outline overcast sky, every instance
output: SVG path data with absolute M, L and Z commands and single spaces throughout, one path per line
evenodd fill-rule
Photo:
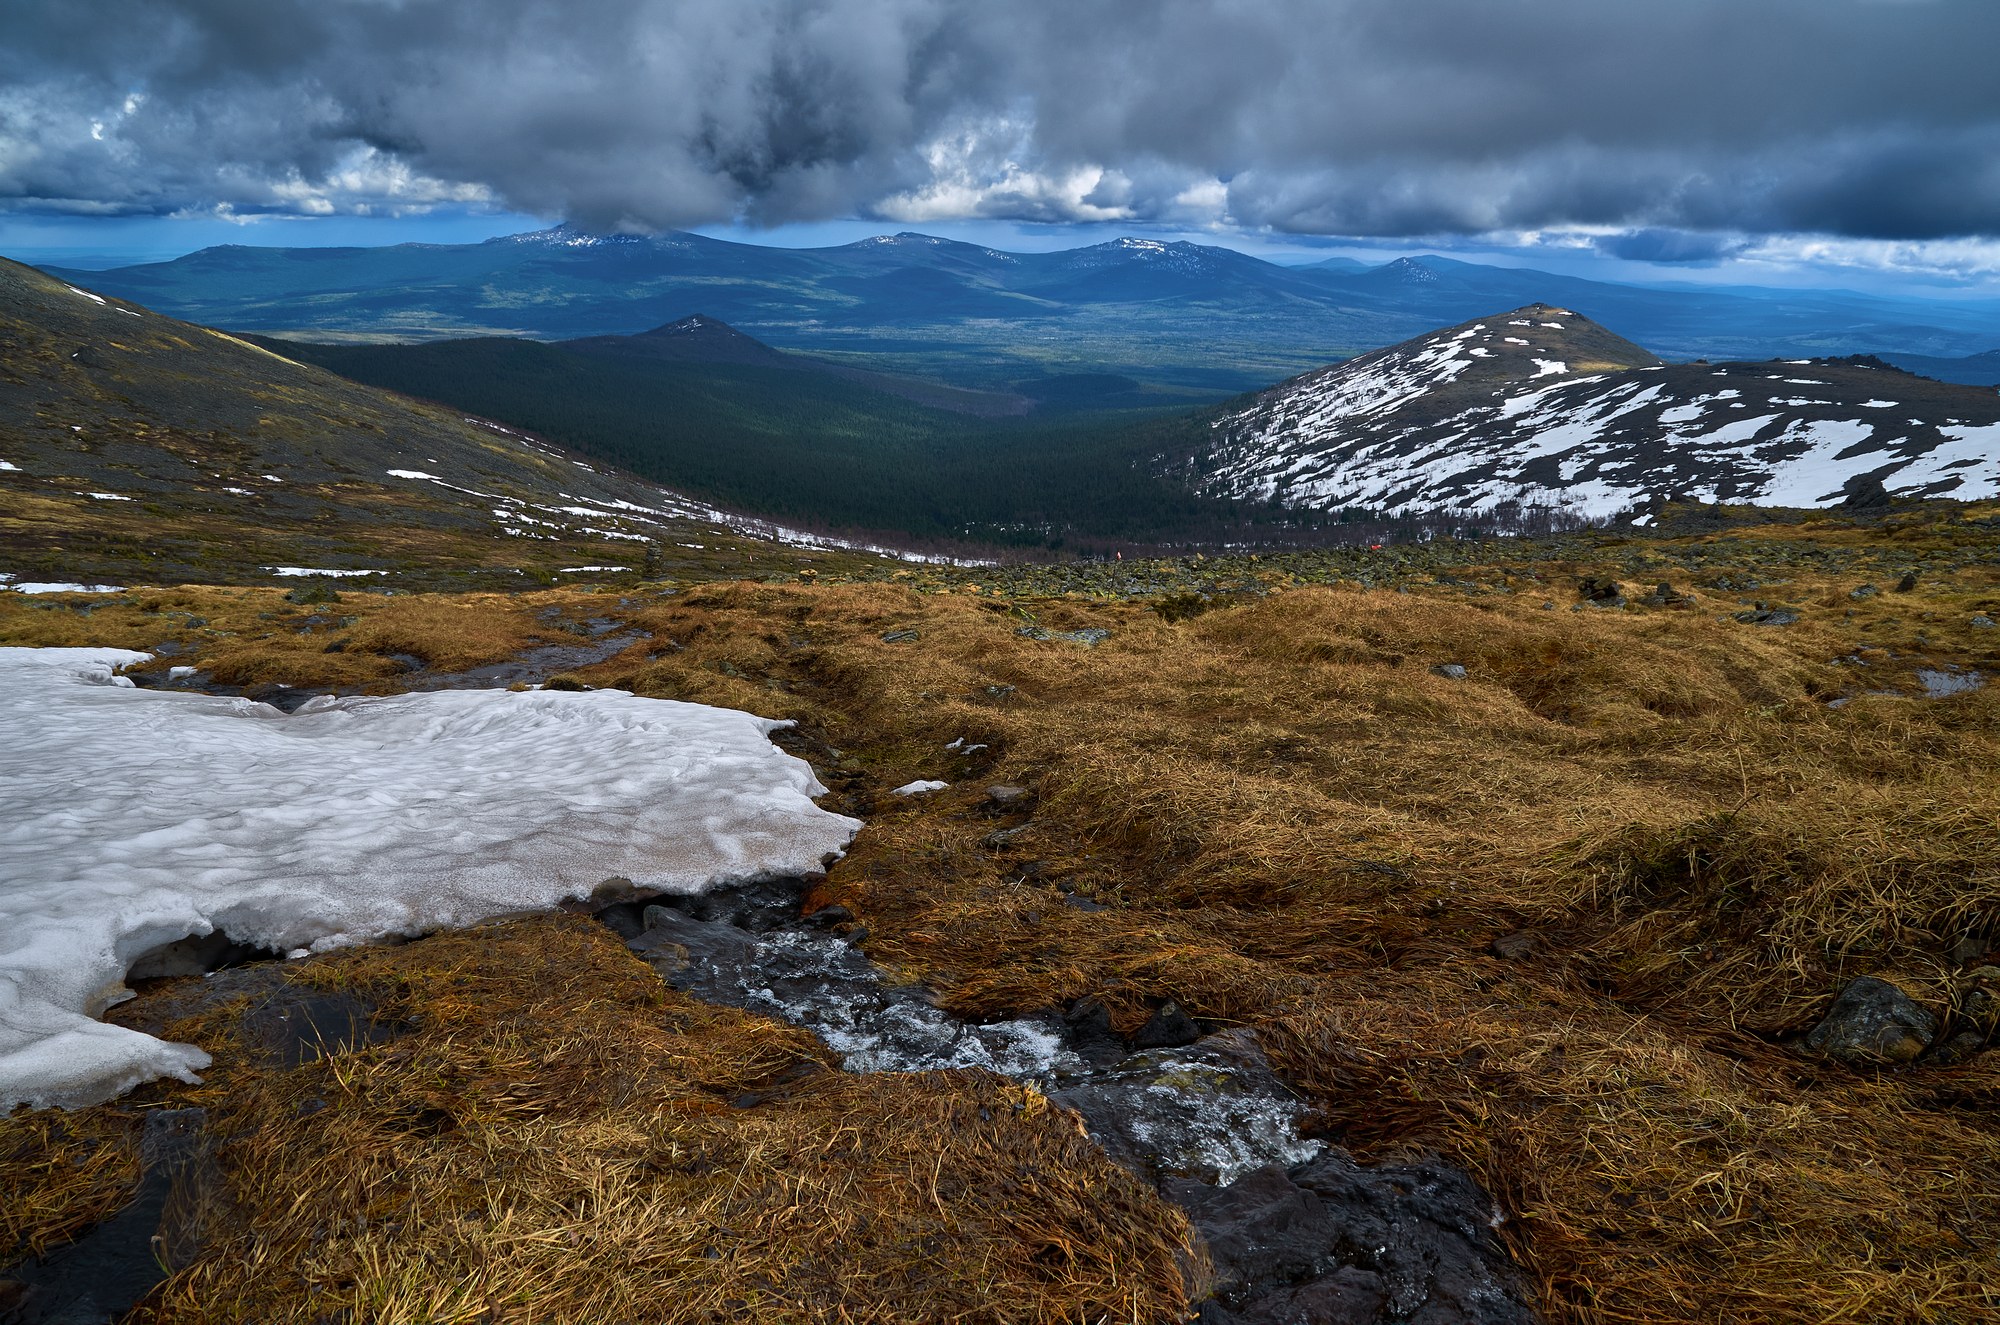
M 164 242 L 355 242 L 351 235 L 468 237 L 560 218 L 598 229 L 701 228 L 785 240 L 895 228 L 1017 235 L 1025 248 L 1109 228 L 1204 235 L 1269 253 L 1437 248 L 1591 258 L 1660 272 L 1843 271 L 1917 281 L 2000 281 L 2000 2 L 1990 0 L 644 0 L 9 0 L 0 50 L 0 244 L 132 248 Z

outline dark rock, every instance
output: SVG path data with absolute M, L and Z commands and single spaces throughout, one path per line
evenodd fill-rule
M 1808 1049 L 1856 1067 L 1909 1062 L 1919 1056 L 1932 1043 L 1937 1031 L 1936 1019 L 1892 983 L 1871 977 L 1860 977 L 1850 982 L 1835 999 L 1825 1018 L 1806 1035 L 1804 1042 Z
M 1102 912 L 1110 908 L 1093 900 L 1073 893 L 1065 893 L 1062 898 L 1064 904 L 1076 910 L 1087 912 Z
M 1905 593 L 1914 591 L 1918 584 L 1918 577 L 1916 571 L 1909 571 L 1902 576 L 1894 587 L 1896 592 Z
M 1025 823 L 1012 828 L 997 830 L 985 836 L 982 843 L 989 848 L 998 849 L 1012 846 L 1017 840 L 1031 831 L 1035 825 L 1031 823 Z
M 1135 1034 L 1132 1041 L 1135 1049 L 1172 1048 L 1192 1044 L 1202 1037 L 1199 1027 L 1174 1001 L 1170 1000 L 1163 1004 Z
M 1495 937 L 1489 944 L 1489 952 L 1494 956 L 1507 961 L 1523 961 L 1534 955 L 1538 947 L 1536 937 L 1528 931 L 1515 931 Z
M 1879 475 L 1865 474 L 1849 477 L 1844 486 L 1845 494 L 1841 503 L 1842 507 L 1851 510 L 1875 510 L 1888 507 L 1891 503 L 1891 498 Z
M 1330 1149 L 1318 1158 L 1288 1171 L 1275 1165 L 1256 1170 L 1225 1188 L 1171 1178 L 1162 1190 L 1187 1212 L 1207 1243 L 1216 1269 L 1214 1299 L 1201 1318 L 1222 1325 L 1276 1325 L 1280 1322 L 1397 1323 L 1404 1325 L 1529 1325 L 1535 1319 L 1516 1271 L 1494 1232 L 1494 1206 L 1465 1173 L 1437 1159 L 1363 1169 L 1343 1150 Z
M 218 929 L 205 936 L 191 936 L 149 949 L 136 957 L 128 968 L 126 980 L 131 981 L 200 975 L 254 961 L 282 959 L 283 954 L 260 946 L 240 943 Z
M 904 643 L 917 641 L 920 637 L 920 632 L 915 629 L 899 629 L 886 632 L 880 637 L 884 643 Z
M 821 908 L 805 918 L 812 924 L 828 926 L 851 922 L 855 917 L 847 907 L 836 904 Z
M 1580 579 L 1578 586 L 1579 597 L 1587 601 L 1606 606 L 1622 606 L 1625 602 L 1622 586 L 1612 578 L 1591 576 Z
M 1992 940 L 1988 935 L 1972 934 L 1961 938 L 1950 950 L 1949 959 L 1953 965 L 1964 966 L 1978 962 L 1992 947 Z
M 1463 680 L 1467 678 L 1467 670 L 1462 664 L 1454 663 L 1446 663 L 1432 666 L 1430 670 L 1432 674 L 1452 680 Z
M 1928 1061 L 1937 1065 L 1950 1066 L 1965 1062 L 1982 1052 L 1986 1046 L 1986 1037 L 1978 1032 L 1970 1029 L 1957 1032 L 1932 1053 Z
M 1270 1067 L 1254 1031 L 1239 1027 L 1184 1046 L 1147 1050 L 1095 1064 L 1095 1071 L 1066 1083 L 1049 1098 L 1080 1113 L 1090 1134 L 1115 1161 L 1157 1185 L 1170 1177 L 1210 1184 L 1226 1183 L 1268 1164 L 1293 1165 L 1316 1156 L 1322 1145 L 1299 1138 L 1296 1125 L 1304 1106 Z
M 1128 1055 L 1127 1046 L 1112 1028 L 1109 1012 L 1102 1002 L 1094 998 L 1085 998 L 1074 1003 L 1064 1015 L 1065 1037 L 1071 1049 L 1082 1059 L 1093 1066 L 1106 1066 L 1120 1061 Z
M 1759 608 L 1735 614 L 1735 619 L 1740 622 L 1765 626 L 1786 626 L 1796 623 L 1799 619 L 1798 614 L 1790 609 L 1780 608 Z
M 699 920 L 674 909 L 658 905 L 645 908 L 645 930 L 626 943 L 628 948 L 641 956 L 672 984 L 678 987 L 677 978 L 691 965 L 697 964 L 716 971 L 737 971 L 755 963 L 757 946 L 752 935 L 726 922 Z

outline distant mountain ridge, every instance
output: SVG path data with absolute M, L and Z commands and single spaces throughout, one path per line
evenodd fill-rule
M 1922 379 L 1874 359 L 1668 364 L 1568 309 L 1535 304 L 1433 333 L 1281 384 L 1211 420 L 1209 441 L 1169 469 L 1209 496 L 1327 510 L 1356 507 L 1395 511 L 1556 507 L 1598 519 L 1667 498 L 1808 508 L 1881 495 L 1986 499 L 2000 494 L 2000 393 Z
M 1492 310 L 1540 301 L 1575 309 L 1668 357 L 1799 357 L 1887 352 L 1950 356 L 1991 349 L 2000 304 L 1900 301 L 1839 292 L 1651 289 L 1419 255 L 1361 271 L 1341 262 L 1284 268 L 1227 248 L 1132 237 L 1055 253 L 1014 253 L 910 232 L 821 249 L 764 248 L 686 233 L 612 237 L 558 227 L 474 244 L 332 249 L 211 248 L 167 263 L 59 275 L 65 280 L 212 325 L 327 341 L 518 335 L 553 341 L 642 332 L 699 310 L 779 348 L 825 355 L 868 354 L 885 371 L 1031 395 L 1035 378 L 1093 372 L 1121 373 L 1192 402 L 1237 393 Z

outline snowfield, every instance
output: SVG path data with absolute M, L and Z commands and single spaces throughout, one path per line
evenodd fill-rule
M 1986 500 L 2000 494 L 2000 409 L 1990 392 L 1944 386 L 1863 361 L 1811 361 L 1822 375 L 1809 378 L 1768 371 L 1769 364 L 1638 365 L 1641 349 L 1584 371 L 1574 343 L 1544 331 L 1591 337 L 1600 346 L 1616 340 L 1572 314 L 1564 324 L 1516 316 L 1438 332 L 1283 383 L 1211 424 L 1211 441 L 1187 474 L 1208 495 L 1323 509 L 1362 505 L 1396 513 L 1443 509 L 1490 511 L 1505 504 L 1565 509 L 1580 517 L 1601 520 L 1672 495 L 1702 500 L 1799 507 L 1837 505 L 1856 481 L 1871 480 L 1898 496 Z M 1906 406 L 1907 421 L 1887 419 L 1873 411 Z
M 607 692 L 451 691 L 392 697 L 314 700 L 292 715 L 248 700 L 136 689 L 114 670 L 147 657 L 123 650 L 0 648 L 0 1108 L 94 1103 L 162 1075 L 188 1080 L 209 1061 L 203 1051 L 100 1022 L 95 1016 L 126 995 L 121 979 L 135 957 L 166 942 L 218 931 L 284 952 L 424 932 L 587 894 L 610 877 L 677 893 L 817 869 L 827 853 L 842 850 L 860 824 L 812 804 L 823 791 L 807 765 L 769 743 L 780 723 L 737 711 Z

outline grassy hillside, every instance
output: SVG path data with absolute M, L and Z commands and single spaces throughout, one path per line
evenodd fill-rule
M 791 742 L 867 825 L 812 898 L 852 912 L 852 938 L 966 1016 L 1017 1014 L 1098 997 L 1127 1034 L 1168 998 L 1208 1025 L 1252 1027 L 1330 1138 L 1366 1161 L 1437 1152 L 1477 1175 L 1551 1325 L 1876 1322 L 1912 1325 L 1989 1319 L 2000 1296 L 2000 1052 L 1992 1048 L 1999 983 L 1999 642 L 1976 619 L 2000 614 L 1994 504 L 1671 537 L 1495 543 L 1101 566 L 872 572 L 485 597 L 355 595 L 343 653 L 270 624 L 278 593 L 194 590 L 103 600 L 0 601 L 0 642 L 152 646 L 167 636 L 230 677 L 281 679 L 388 648 L 450 653 L 541 628 L 551 611 L 649 633 L 573 679 L 797 719 Z M 759 1320 L 1185 1320 L 1207 1285 L 1176 1210 L 1107 1169 L 1049 1102 L 977 1071 L 862 1078 L 825 1071 L 815 1045 L 783 1025 L 687 1000 L 586 925 L 545 917 L 282 965 L 283 980 L 378 999 L 405 1037 L 290 1066 L 261 1056 L 227 1011 L 173 1020 L 192 979 L 153 988 L 112 1015 L 199 1041 L 219 1058 L 205 1086 L 155 1083 L 109 1106 L 0 1119 L 0 1248 L 54 1245 L 115 1211 L 133 1188 L 143 1118 L 158 1107 L 207 1106 L 215 1141 L 194 1226 L 146 1320 L 336 1316 L 455 1318 L 716 1320 L 747 1301 Z M 1799 1043 L 1847 980 L 1891 979 L 1939 1019 L 1938 1050 L 1910 1064 L 1851 1068 Z M 1926 698 L 1924 668 L 1983 672 L 1984 688 Z M 1097 647 L 1020 635 L 1025 624 L 1111 632 Z M 889 794 L 915 777 L 952 784 L 929 798 Z M 1627 586 L 1622 607 L 1584 596 L 1607 577 Z M 1790 626 L 1742 620 L 1762 603 L 1796 615 Z M 983 790 L 1004 781 L 1031 793 L 1001 808 Z
M 213 580 L 264 578 L 272 565 L 408 571 L 437 582 L 540 576 L 569 564 L 636 563 L 644 540 L 662 541 L 679 561 L 698 543 L 740 568 L 755 548 L 657 488 L 465 420 L 461 414 L 366 386 L 230 336 L 68 287 L 32 269 L 0 261 L 0 569 L 26 579 Z

